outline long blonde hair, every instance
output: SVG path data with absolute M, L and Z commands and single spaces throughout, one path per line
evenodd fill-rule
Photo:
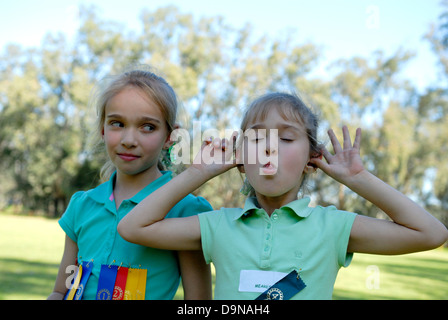
M 93 131 L 90 138 L 90 144 L 94 151 L 104 150 L 104 143 L 102 137 L 102 132 L 105 120 L 105 108 L 110 99 L 127 87 L 134 87 L 139 89 L 149 97 L 159 108 L 166 122 L 168 130 L 168 135 L 170 135 L 175 126 L 178 104 L 177 97 L 173 89 L 165 79 L 152 72 L 150 67 L 146 66 L 138 66 L 121 74 L 108 77 L 99 82 L 92 92 L 89 103 L 89 106 L 96 109 L 97 115 Z M 109 180 L 112 174 L 116 169 L 110 158 L 103 166 L 100 172 L 100 178 L 102 182 Z M 167 169 L 161 160 L 165 157 L 166 150 L 163 151 L 158 163 L 158 167 L 161 171 Z

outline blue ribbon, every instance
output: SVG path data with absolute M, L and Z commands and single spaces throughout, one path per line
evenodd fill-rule
M 300 277 L 300 276 L 296 270 L 294 270 L 265 291 L 259 296 L 254 300 L 288 300 L 306 287 L 306 285 Z
M 100 278 L 99 276 L 98 287 L 96 296 L 96 300 L 112 300 L 116 277 L 118 269 L 118 265 L 101 265 Z
M 84 261 L 82 263 L 82 274 L 80 282 L 76 293 L 74 297 L 74 300 L 81 300 L 82 297 L 84 292 L 84 289 L 89 278 L 91 274 L 91 272 L 93 268 L 93 263 L 92 261 L 88 262 Z

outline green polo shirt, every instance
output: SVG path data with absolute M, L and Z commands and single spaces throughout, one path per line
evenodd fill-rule
M 326 207 L 309 207 L 310 198 L 306 198 L 294 201 L 272 213 L 271 217 L 262 209 L 257 206 L 256 198 L 247 198 L 244 208 L 223 208 L 217 211 L 199 214 L 203 252 L 207 263 L 213 262 L 216 269 L 215 299 L 254 299 L 284 275 L 294 270 L 300 270 L 300 275 L 307 287 L 295 295 L 292 299 L 331 299 L 335 280 L 340 267 L 347 267 L 351 262 L 352 254 L 347 252 L 350 233 L 356 214 L 337 210 L 334 206 Z
M 91 190 L 74 194 L 65 213 L 59 221 L 60 226 L 73 241 L 77 243 L 79 249 L 78 256 L 78 263 L 93 260 L 94 267 L 91 275 L 84 290 L 83 299 L 95 299 L 98 285 L 98 280 L 102 264 L 112 264 L 127 267 L 147 269 L 147 275 L 145 299 L 173 299 L 179 285 L 180 275 L 176 252 L 150 248 L 127 242 L 117 233 L 117 226 L 120 220 L 133 208 L 148 195 L 172 179 L 172 172 L 163 172 L 162 176 L 151 183 L 129 200 L 124 200 L 117 211 L 113 194 L 114 174 L 109 181 Z M 175 206 L 166 217 L 185 217 L 212 210 L 210 205 L 204 198 L 188 195 Z

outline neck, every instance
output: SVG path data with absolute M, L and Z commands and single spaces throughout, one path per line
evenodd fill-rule
M 141 173 L 133 175 L 130 175 L 117 171 L 115 184 L 114 189 L 114 195 L 116 203 L 117 209 L 123 200 L 130 199 L 149 184 L 157 179 L 163 175 L 156 166 L 154 169 L 151 168 Z
M 291 202 L 297 200 L 297 192 L 293 192 L 284 194 L 279 196 L 272 197 L 266 196 L 259 194 L 256 191 L 256 196 L 258 203 L 262 209 L 264 209 L 269 216 L 277 209 L 278 209 Z

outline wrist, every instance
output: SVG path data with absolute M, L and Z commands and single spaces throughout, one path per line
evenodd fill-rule
M 370 181 L 376 177 L 374 175 L 365 169 L 363 169 L 363 170 L 347 179 L 348 180 L 341 182 L 345 185 L 351 189 L 356 192 L 356 189 L 366 184 L 370 183 Z
M 54 291 L 54 292 L 51 293 L 47 298 L 47 300 L 63 300 L 65 295 L 59 292 Z
M 185 180 L 190 182 L 188 183 L 197 187 L 198 187 L 214 177 L 213 175 L 208 172 L 205 168 L 198 166 L 192 165 L 186 169 L 183 173 L 181 174 L 185 176 Z

